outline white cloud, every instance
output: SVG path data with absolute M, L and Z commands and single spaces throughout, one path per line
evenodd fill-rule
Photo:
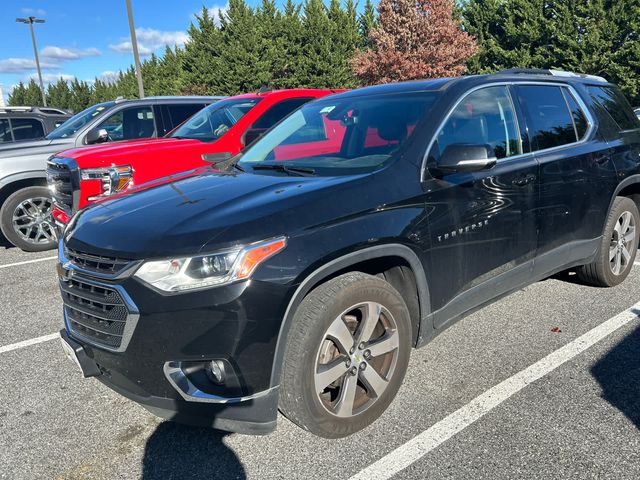
M 0 73 L 21 73 L 36 69 L 36 65 L 35 60 L 24 58 L 10 58 L 6 59 L 0 60 Z M 40 61 L 41 69 L 52 69 L 58 67 L 58 63 L 47 61 Z
M 166 45 L 171 47 L 176 46 L 183 46 L 187 42 L 189 38 L 186 32 L 180 31 L 163 31 L 147 28 L 136 28 L 136 34 L 138 45 L 138 50 L 141 56 L 147 56 Z M 119 53 L 132 53 L 132 42 L 122 37 L 120 43 L 108 45 L 110 49 Z
M 95 48 L 78 49 L 53 46 L 47 46 L 40 51 L 40 55 L 45 58 L 48 58 L 54 60 L 73 60 L 91 56 L 100 56 L 101 52 Z
M 47 84 L 52 83 L 56 83 L 61 77 L 65 81 L 69 82 L 77 78 L 73 75 L 61 73 L 46 73 L 42 75 L 43 83 Z M 27 81 L 31 79 L 38 80 L 37 73 L 33 73 L 27 77 Z
M 219 26 L 220 24 L 220 14 L 224 16 L 229 8 L 229 3 L 223 4 L 215 4 L 208 9 L 209 15 L 215 19 L 215 24 Z
M 119 72 L 113 71 L 104 71 L 97 77 L 101 80 L 106 83 L 110 84 L 114 83 L 118 80 L 119 76 Z
M 46 11 L 42 9 L 38 8 L 39 9 L 29 8 L 22 8 L 21 11 L 24 15 L 31 16 L 31 15 L 38 16 L 42 16 L 46 15 Z

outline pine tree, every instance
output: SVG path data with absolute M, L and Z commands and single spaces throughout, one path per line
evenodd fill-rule
M 302 47 L 304 43 L 304 37 L 302 21 L 300 13 L 301 9 L 301 5 L 295 5 L 292 0 L 287 0 L 283 13 L 278 23 L 278 27 L 276 52 L 280 61 L 275 61 L 273 67 L 273 75 L 272 86 L 275 88 L 295 88 L 303 85 L 300 79 L 302 66 L 301 64 L 302 54 Z
M 75 112 L 78 112 L 90 106 L 92 98 L 91 93 L 91 89 L 88 83 L 84 81 L 81 81 L 76 78 L 71 83 L 70 91 L 71 90 L 70 108 Z
M 24 99 L 24 105 L 33 106 L 43 106 L 42 97 L 42 93 L 39 86 L 34 79 L 30 79 L 26 87 Z
M 164 55 L 160 60 L 157 67 L 156 76 L 156 87 L 159 95 L 179 95 L 185 87 L 185 76 L 182 64 L 182 51 L 176 47 L 174 51 L 167 45 Z
M 373 5 L 372 0 L 366 0 L 363 11 L 359 18 L 359 30 L 361 38 L 360 47 L 370 47 L 369 36 L 370 32 L 376 27 L 377 23 L 375 7 Z
M 62 78 L 60 78 L 54 83 L 49 83 L 47 90 L 47 103 L 49 106 L 67 109 L 71 108 L 71 93 L 68 82 Z
M 26 98 L 26 87 L 21 80 L 12 90 L 8 97 L 8 106 L 23 106 L 27 105 Z
M 191 24 L 188 30 L 190 41 L 186 44 L 182 62 L 185 74 L 185 85 L 183 93 L 194 94 L 220 94 L 219 88 L 224 74 L 220 69 L 219 60 L 220 52 L 223 48 L 220 30 L 216 24 L 216 19 L 210 15 L 208 10 L 204 6 L 202 12 L 196 16 L 196 24 Z
M 461 75 L 466 69 L 465 62 L 477 51 L 475 40 L 468 33 L 461 30 L 460 24 L 453 16 L 454 0 L 381 0 L 378 9 L 378 26 L 370 33 L 371 48 L 359 52 L 352 61 L 354 72 L 365 84 L 384 83 L 421 78 L 432 78 Z

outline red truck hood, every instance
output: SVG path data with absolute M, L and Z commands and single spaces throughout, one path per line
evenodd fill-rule
M 200 155 L 212 151 L 212 144 L 205 143 L 197 140 L 187 139 L 160 138 L 156 139 L 150 139 L 116 142 L 97 146 L 69 149 L 56 155 L 60 157 L 73 158 L 80 168 L 94 168 L 104 166 L 121 165 L 135 163 L 136 158 L 147 158 L 151 156 L 157 161 L 167 158 L 180 158 L 175 155 Z

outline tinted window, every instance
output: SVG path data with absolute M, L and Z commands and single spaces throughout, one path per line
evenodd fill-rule
M 44 137 L 44 129 L 42 124 L 39 120 L 33 119 L 22 118 L 20 119 L 11 119 L 11 125 L 15 141 L 40 138 Z
M 294 99 L 284 100 L 277 103 L 268 109 L 260 117 L 251 127 L 255 129 L 266 129 L 270 128 L 292 112 L 312 99 L 310 98 L 298 98 Z
M 609 87 L 601 87 L 589 86 L 588 90 L 593 100 L 602 106 L 615 121 L 622 130 L 634 129 L 640 127 L 637 117 L 634 114 L 630 105 L 624 96 L 617 88 Z
M 511 98 L 506 87 L 499 87 L 490 87 L 478 90 L 465 97 L 454 110 L 437 136 L 430 155 L 438 159 L 447 146 L 457 144 L 491 145 L 498 159 L 517 155 L 522 153 L 521 144 L 517 122 Z
M 0 119 L 0 143 L 4 143 L 13 141 L 10 128 L 9 121 L 8 119 Z
M 109 139 L 113 141 L 147 138 L 154 137 L 156 132 L 153 112 L 150 107 L 145 106 L 143 107 L 136 107 L 126 108 L 113 114 L 100 124 L 98 128 L 106 129 L 109 134 Z
M 527 114 L 530 140 L 533 150 L 541 150 L 577 142 L 577 137 L 572 117 L 560 87 L 554 86 L 532 86 L 518 86 L 520 102 Z
M 178 104 L 174 105 L 167 105 L 165 111 L 169 117 L 164 119 L 166 131 L 169 131 L 179 125 L 200 110 L 206 106 L 203 104 Z
M 563 92 L 573 118 L 574 125 L 577 136 L 578 139 L 582 139 L 586 133 L 588 129 L 588 121 L 586 116 L 579 105 L 574 97 L 567 88 L 563 88 Z

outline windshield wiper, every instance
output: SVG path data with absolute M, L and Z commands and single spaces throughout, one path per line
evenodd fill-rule
M 289 174 L 289 175 L 294 174 L 302 176 L 311 176 L 315 175 L 315 170 L 311 168 L 291 166 L 289 166 L 282 164 L 260 164 L 252 166 L 252 170 L 271 170 L 280 171 Z

